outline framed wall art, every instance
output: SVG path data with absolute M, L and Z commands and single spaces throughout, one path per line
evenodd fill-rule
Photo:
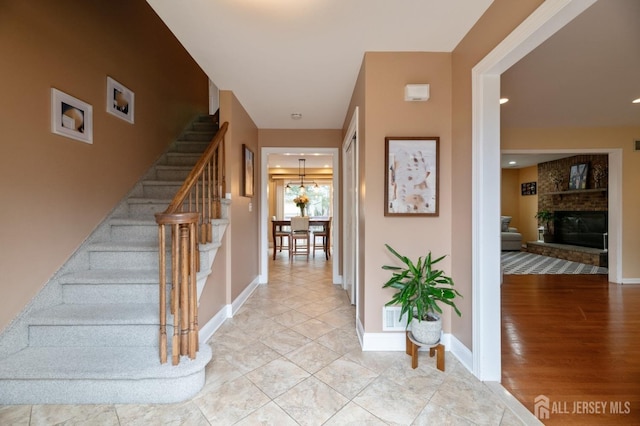
M 246 197 L 254 197 L 254 153 L 243 143 L 243 178 L 242 195 Z
M 521 184 L 521 194 L 522 196 L 529 195 L 536 195 L 537 193 L 537 183 L 535 182 L 527 182 Z
M 92 106 L 74 97 L 52 87 L 51 92 L 51 132 L 87 143 L 92 144 L 93 127 L 92 112 Z
M 580 164 L 572 165 L 570 171 L 569 186 L 569 190 L 573 190 L 586 189 L 587 179 L 588 165 L 589 164 L 585 163 Z
M 110 77 L 107 77 L 107 102 L 106 106 L 108 112 L 130 123 L 134 124 L 134 102 L 135 94 L 129 89 Z
M 385 216 L 438 216 L 438 197 L 439 137 L 386 137 L 385 142 Z

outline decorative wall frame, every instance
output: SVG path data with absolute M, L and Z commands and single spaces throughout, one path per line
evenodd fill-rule
M 254 153 L 246 146 L 248 145 L 243 144 L 243 175 L 242 196 L 249 197 L 254 197 Z
M 107 76 L 106 103 L 107 112 L 112 114 L 132 124 L 134 123 L 135 99 L 135 94 L 129 89 L 109 76 Z
M 529 195 L 536 195 L 537 193 L 537 183 L 535 182 L 527 182 L 521 184 L 521 194 L 522 196 Z
M 586 163 L 582 163 L 580 164 L 576 164 L 571 166 L 570 172 L 569 185 L 569 190 L 573 190 L 586 189 L 587 182 L 588 164 Z
M 51 88 L 51 132 L 87 143 L 92 144 L 93 130 L 92 109 L 91 105 L 82 101 L 59 90 Z
M 439 182 L 439 137 L 385 137 L 385 203 L 384 216 L 438 216 Z

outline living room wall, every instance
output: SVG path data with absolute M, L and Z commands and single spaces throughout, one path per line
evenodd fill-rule
M 145 2 L 120 0 L 101 2 L 31 0 L 2 2 L 0 17 L 0 78 L 4 102 L 0 106 L 0 126 L 3 132 L 0 147 L 0 184 L 5 208 L 0 210 L 0 291 L 3 296 L 0 302 L 0 329 L 4 328 L 36 294 L 175 138 L 193 116 L 207 112 L 207 77 Z M 93 106 L 93 144 L 88 144 L 51 133 L 51 87 L 56 88 Z M 135 123 L 131 124 L 106 112 L 106 76 L 110 76 L 135 92 Z
M 515 227 L 522 236 L 522 242 L 533 241 L 537 240 L 537 221 L 534 217 L 538 209 L 538 194 L 528 195 L 522 195 L 521 190 L 521 184 L 531 182 L 538 182 L 538 177 L 537 166 L 532 166 L 528 167 L 515 169 L 502 169 L 501 194 L 501 215 L 512 216 L 510 227 Z
M 565 149 L 569 150 L 586 149 L 594 150 L 622 149 L 622 198 L 619 202 L 623 206 L 622 213 L 622 278 L 627 282 L 640 282 L 640 264 L 637 260 L 637 254 L 640 250 L 640 240 L 635 236 L 640 235 L 640 223 L 636 219 L 640 214 L 640 199 L 637 195 L 636 183 L 640 181 L 640 152 L 634 152 L 634 140 L 640 140 L 640 127 L 620 127 L 590 128 L 503 128 L 501 135 L 502 149 L 517 150 L 529 150 L 533 149 L 561 151 Z

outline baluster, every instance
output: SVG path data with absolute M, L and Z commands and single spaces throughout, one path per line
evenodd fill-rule
M 165 229 L 164 225 L 159 225 L 158 229 L 159 233 L 159 295 L 159 313 L 160 327 L 159 331 L 160 349 L 160 361 L 162 365 L 167 362 L 167 344 L 166 321 L 166 252 Z

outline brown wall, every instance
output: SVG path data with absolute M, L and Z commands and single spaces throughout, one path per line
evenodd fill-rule
M 537 240 L 537 221 L 534 217 L 538 209 L 538 195 L 521 195 L 521 183 L 534 182 L 539 183 L 538 178 L 537 165 L 520 169 L 502 169 L 501 190 L 501 215 L 513 217 L 509 226 L 517 228 L 522 235 L 522 239 L 523 243 Z
M 519 222 L 519 210 L 520 212 L 519 199 L 520 194 L 519 185 L 519 169 L 502 169 L 501 178 L 501 208 L 500 213 L 504 216 L 511 216 L 512 219 L 509 226 L 518 228 Z
M 226 161 L 227 193 L 231 194 L 231 205 L 230 216 L 232 220 L 228 230 L 231 244 L 229 256 L 230 262 L 230 272 L 227 276 L 227 303 L 233 302 L 242 291 L 257 278 L 259 271 L 259 203 L 262 188 L 259 183 L 260 171 L 260 163 L 258 137 L 258 128 L 235 96 L 232 91 L 220 91 L 220 123 L 229 122 L 229 129 L 225 139 Z M 243 168 L 243 143 L 254 153 L 254 197 L 249 197 L 242 196 Z M 208 301 L 201 300 L 201 304 Z
M 303 147 L 326 148 L 340 148 L 342 144 L 342 129 L 259 129 L 259 135 L 260 147 Z
M 4 2 L 0 5 L 0 78 L 3 100 L 0 106 L 0 191 L 3 207 L 0 211 L 0 291 L 3 295 L 0 305 L 0 329 L 4 328 L 38 291 L 142 175 L 196 113 L 207 112 L 207 78 L 145 2 L 120 0 L 101 2 L 31 0 Z M 92 105 L 94 125 L 93 145 L 52 134 L 50 130 L 50 93 L 52 86 Z M 130 124 L 106 112 L 106 76 L 111 76 L 135 92 L 135 124 Z
M 552 128 L 518 129 L 510 128 L 501 130 L 502 149 L 528 150 L 534 148 L 543 150 L 548 149 L 560 150 L 565 149 L 622 149 L 622 155 L 622 245 L 623 250 L 622 265 L 622 277 L 632 279 L 640 278 L 640 264 L 637 260 L 637 254 L 640 250 L 640 223 L 637 219 L 640 215 L 640 198 L 637 194 L 637 182 L 640 182 L 640 153 L 634 151 L 634 140 L 640 139 L 640 127 L 630 127 L 610 128 Z
M 523 0 L 515 2 L 511 0 L 495 0 L 485 13 L 453 51 L 452 58 L 453 86 L 452 115 L 452 136 L 453 140 L 452 155 L 455 159 L 455 168 L 452 180 L 452 222 L 456 224 L 452 236 L 452 265 L 453 277 L 462 293 L 469 296 L 461 300 L 459 306 L 463 313 L 463 318 L 453 317 L 453 335 L 472 351 L 472 299 L 471 295 L 472 251 L 472 87 L 471 69 L 540 5 L 544 0 Z
M 431 250 L 436 255 L 447 255 L 451 253 L 451 145 L 451 55 L 446 53 L 403 52 L 396 53 L 370 52 L 365 54 L 366 134 L 361 140 L 360 152 L 364 176 L 361 206 L 367 229 L 360 229 L 367 243 L 360 246 L 365 258 L 363 281 L 364 314 L 362 318 L 366 333 L 382 332 L 382 308 L 394 292 L 382 288 L 382 284 L 389 276 L 388 272 L 381 270 L 382 265 L 393 263 L 393 259 L 383 244 L 387 243 L 403 254 L 415 259 Z M 406 136 L 439 137 L 439 217 L 384 217 L 385 140 L 386 136 Z M 428 102 L 404 102 L 404 86 L 409 83 L 430 83 L 430 98 Z M 450 318 L 446 314 L 443 319 L 445 330 L 450 331 Z M 450 256 L 441 265 L 446 271 L 450 272 Z

